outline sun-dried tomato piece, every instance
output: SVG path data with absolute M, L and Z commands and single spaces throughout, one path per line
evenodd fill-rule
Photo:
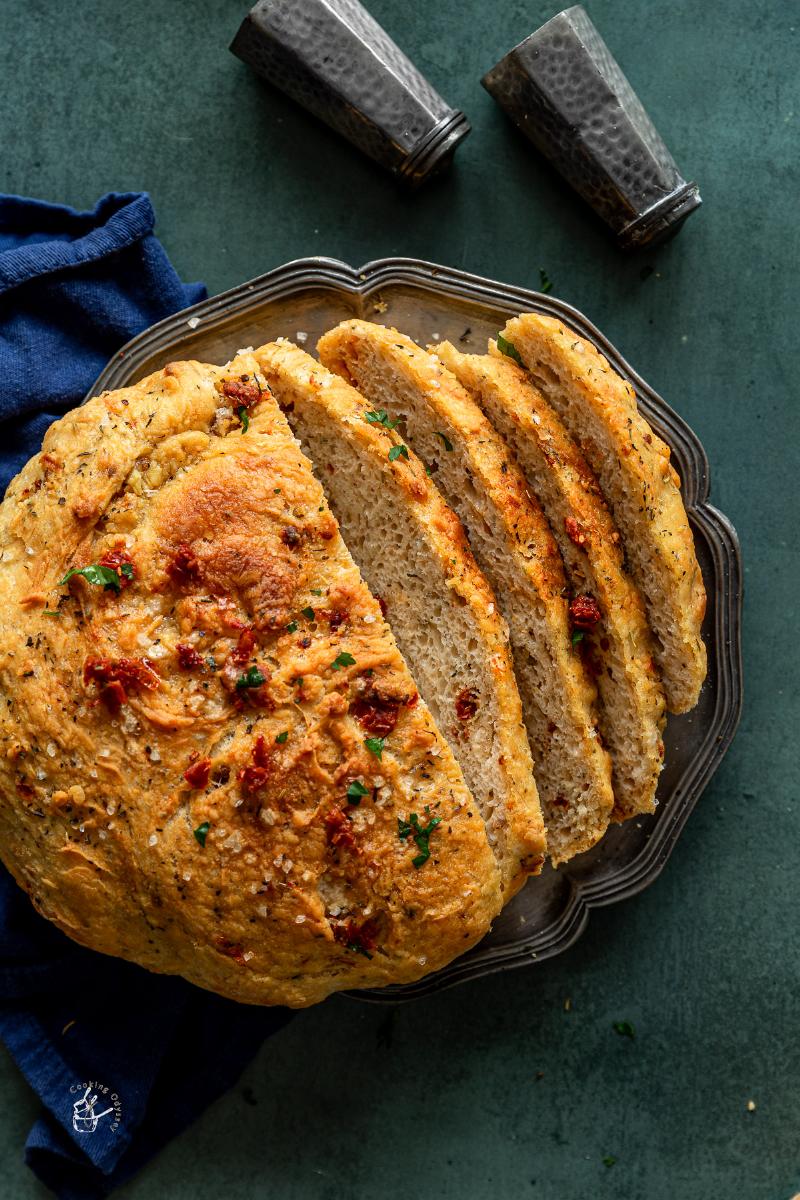
M 336 632 L 348 619 L 348 612 L 341 610 L 333 610 L 321 609 L 316 612 L 317 619 L 329 623 L 332 632 Z
M 461 690 L 456 699 L 455 704 L 456 714 L 458 718 L 462 723 L 472 719 L 476 715 L 478 708 L 479 695 L 476 689 L 466 687 Z
M 374 916 L 359 924 L 353 918 L 333 926 L 334 939 L 352 950 L 371 958 L 371 952 L 376 948 L 379 929 L 379 922 Z
M 177 643 L 176 650 L 179 666 L 185 670 L 191 670 L 204 665 L 204 659 L 202 654 L 195 648 L 189 644 Z
M 586 544 L 588 539 L 586 535 L 575 518 L 571 516 L 567 516 L 564 523 L 567 534 L 572 542 L 578 547 L 583 548 Z
M 251 753 L 253 764 L 240 769 L 237 778 L 243 791 L 249 795 L 254 795 L 263 789 L 274 775 L 275 767 L 273 753 L 267 746 L 266 741 L 263 735 L 259 735 L 255 740 Z
M 120 550 L 106 553 L 99 561 L 98 565 L 105 568 L 115 571 L 118 577 L 120 590 L 124 589 L 134 581 L 136 574 L 136 568 L 127 552 Z M 123 571 L 123 567 L 127 567 L 128 571 Z
M 173 582 L 179 586 L 185 587 L 199 580 L 200 576 L 200 563 L 192 548 L 187 543 L 182 543 L 173 553 L 166 567 L 166 573 Z
M 257 644 L 256 636 L 252 628 L 247 627 L 240 633 L 237 644 L 231 655 L 232 661 L 241 665 L 247 663 L 252 656 Z
M 350 707 L 351 712 L 366 731 L 377 736 L 384 737 L 393 731 L 397 723 L 400 709 L 405 701 L 404 698 L 387 696 L 381 693 L 376 688 L 370 687 L 353 700 Z
M 355 848 L 356 843 L 351 822 L 341 808 L 335 807 L 325 816 L 324 821 L 328 843 L 335 847 Z
M 200 758 L 185 771 L 183 776 L 186 781 L 192 788 L 203 789 L 208 785 L 211 767 L 211 760 L 207 758 Z
M 594 597 L 588 594 L 578 596 L 569 603 L 569 617 L 574 628 L 590 632 L 602 618 L 601 611 Z
M 121 706 L 127 703 L 127 692 L 138 689 L 157 690 L 161 681 L 151 662 L 146 658 L 124 658 L 116 659 L 91 656 L 84 661 L 83 680 L 85 686 L 95 682 L 99 690 L 99 697 L 111 712 L 117 712 Z
M 238 380 L 225 380 L 222 385 L 222 394 L 231 401 L 235 407 L 244 407 L 248 409 L 254 406 L 261 399 L 262 392 L 257 383 L 249 380 L 249 376 Z

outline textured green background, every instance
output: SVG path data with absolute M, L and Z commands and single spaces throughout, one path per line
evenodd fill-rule
M 157 208 L 160 235 L 180 272 L 219 291 L 294 257 L 326 253 L 356 263 L 391 253 L 422 256 L 530 287 L 544 265 L 558 294 L 585 311 L 702 437 L 712 462 L 713 498 L 739 528 L 745 554 L 747 703 L 740 733 L 658 882 L 639 898 L 593 916 L 583 941 L 554 962 L 477 982 L 391 1012 L 336 998 L 298 1018 L 260 1052 L 241 1082 L 123 1191 L 126 1200 L 273 1196 L 285 1200 L 526 1197 L 536 1200 L 785 1200 L 800 1188 L 800 1040 L 797 716 L 797 442 L 798 90 L 797 7 L 782 0 L 592 0 L 589 9 L 685 171 L 700 182 L 705 205 L 670 246 L 636 259 L 623 259 L 583 209 L 506 124 L 477 79 L 504 51 L 554 12 L 551 4 L 445 0 L 432 4 L 372 0 L 371 10 L 447 98 L 466 109 L 475 127 L 448 177 L 409 199 L 355 152 L 253 77 L 226 49 L 246 5 L 231 1 L 0 0 L 0 188 L 88 206 L 105 190 L 148 189 Z M 21 1162 L 20 1150 L 37 1105 L 7 1057 L 0 1060 L 0 1192 L 16 1199 L 45 1196 Z M 635 1022 L 636 1041 L 615 1036 L 610 1024 L 621 1017 Z

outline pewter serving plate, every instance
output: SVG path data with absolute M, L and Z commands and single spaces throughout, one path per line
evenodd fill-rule
M 549 958 L 567 948 L 585 928 L 591 908 L 617 902 L 640 891 L 658 877 L 692 808 L 723 757 L 738 724 L 742 695 L 740 632 L 742 577 L 737 535 L 727 518 L 708 503 L 709 473 L 706 455 L 696 436 L 583 315 L 560 300 L 417 260 L 397 258 L 374 261 L 357 270 L 335 260 L 314 258 L 295 261 L 159 323 L 129 342 L 98 378 L 90 394 L 129 384 L 172 360 L 192 358 L 223 364 L 241 347 L 257 345 L 282 335 L 314 347 L 319 335 L 342 320 L 356 316 L 396 326 L 422 344 L 447 338 L 466 350 L 480 352 L 509 316 L 522 311 L 538 311 L 558 317 L 594 343 L 635 390 L 641 410 L 670 448 L 680 477 L 708 596 L 704 631 L 710 670 L 698 705 L 692 713 L 669 719 L 665 735 L 666 752 L 656 812 L 610 828 L 598 846 L 555 871 L 547 865 L 541 876 L 531 879 L 480 944 L 442 970 L 414 984 L 354 994 L 374 1002 L 394 1002 L 428 993 L 476 976 Z

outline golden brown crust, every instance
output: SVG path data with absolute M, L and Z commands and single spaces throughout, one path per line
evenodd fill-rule
M 496 766 L 502 786 L 501 800 L 506 818 L 506 867 L 503 871 L 507 900 L 518 890 L 529 874 L 541 871 L 545 849 L 544 829 L 505 626 L 488 583 L 475 562 L 463 526 L 426 473 L 424 465 L 410 448 L 392 462 L 388 457 L 390 446 L 404 444 L 396 432 L 363 419 L 371 407 L 356 389 L 292 344 L 284 340 L 261 347 L 254 352 L 260 367 L 282 405 L 315 405 L 334 416 L 345 440 L 375 461 L 402 491 L 402 506 L 397 517 L 418 524 L 431 551 L 444 565 L 449 587 L 471 611 L 481 643 L 475 653 L 482 653 L 490 662 L 496 709 L 494 734 L 498 748 Z M 438 713 L 441 728 L 458 752 L 458 742 L 468 736 L 468 725 L 454 712 L 448 722 Z M 509 492 L 520 485 L 514 477 L 508 483 Z M 546 586 L 558 588 L 550 576 Z
M 225 368 L 176 363 L 132 387 L 98 397 L 50 427 L 42 449 L 12 483 L 0 512 L 0 781 L 0 855 L 41 912 L 77 941 L 247 1002 L 307 1005 L 338 989 L 410 981 L 442 965 L 483 936 L 500 904 L 499 876 L 484 828 L 449 749 L 420 699 L 377 606 L 352 563 L 319 487 L 249 354 L 243 353 Z M 379 762 L 355 701 L 368 693 L 394 715 Z M 413 830 L 402 839 L 397 826 L 414 812 L 423 828 L 435 817 L 428 862 L 416 869 Z M 117 579 L 107 590 L 79 575 L 58 586 L 68 570 L 104 563 Z M 354 780 L 367 789 L 357 806 L 345 794 Z M 249 429 L 244 434 L 236 409 L 249 410 Z
M 669 710 L 682 713 L 695 706 L 706 671 L 706 651 L 700 635 L 706 604 L 706 594 L 682 497 L 679 478 L 670 461 L 670 448 L 657 436 L 638 410 L 632 387 L 616 373 L 594 345 L 554 318 L 526 312 L 508 322 L 502 334 L 515 348 L 552 403 L 569 389 L 577 404 L 572 416 L 562 414 L 599 479 L 633 561 L 631 542 L 637 540 L 649 566 L 637 579 L 647 599 Z M 661 597 L 656 609 L 648 596 L 648 580 L 656 579 Z M 640 519 L 628 515 L 618 497 L 628 497 Z M 613 457 L 599 445 L 601 435 L 613 449 Z M 553 379 L 554 367 L 561 381 Z M 591 421 L 597 433 L 587 427 Z

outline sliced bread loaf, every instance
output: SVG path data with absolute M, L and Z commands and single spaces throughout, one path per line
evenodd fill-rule
M 706 650 L 700 634 L 707 599 L 677 475 L 670 463 L 670 449 L 657 437 L 638 410 L 632 388 L 614 370 L 594 346 L 554 318 L 536 314 L 524 314 L 508 322 L 502 334 L 577 441 L 597 477 L 621 535 L 627 561 L 646 602 L 650 624 L 656 639 L 656 659 L 661 672 L 670 711 L 686 712 L 696 704 L 706 672 Z
M 572 595 L 569 609 L 574 636 L 598 686 L 601 703 L 598 716 L 601 733 L 611 753 L 615 820 L 653 810 L 664 748 L 661 734 L 665 711 L 664 695 L 653 660 L 654 649 L 641 595 L 624 569 L 620 538 L 595 478 L 577 445 L 525 371 L 508 358 L 462 354 L 447 341 L 433 350 L 470 394 L 513 449 L 529 485 L 541 502 L 564 560 Z
M 484 936 L 502 903 L 497 866 L 472 796 L 343 540 L 317 481 L 250 354 L 243 352 L 224 368 L 196 362 L 173 363 L 126 389 L 99 395 L 52 424 L 38 453 L 8 487 L 0 517 L 0 856 L 39 911 L 79 944 L 175 975 L 240 1002 L 303 1007 L 341 989 L 411 982 L 447 963 Z M 366 697 L 380 694 L 393 727 L 373 741 Z
M 499 860 L 506 899 L 544 862 L 545 836 L 506 629 L 491 592 L 472 555 L 461 524 L 442 499 L 417 456 L 402 443 L 385 412 L 374 411 L 357 391 L 289 342 L 281 341 L 256 350 L 259 366 L 323 484 L 347 544 L 368 583 L 379 597 L 396 639 L 427 704 L 454 751 L 486 823 L 489 840 Z
M 387 411 L 428 466 L 444 496 L 464 522 L 475 556 L 493 587 L 509 625 L 525 719 L 534 755 L 534 770 L 544 810 L 550 857 L 556 864 L 593 845 L 606 829 L 613 803 L 609 759 L 598 739 L 593 711 L 595 692 L 578 655 L 571 648 L 563 565 L 542 510 L 529 493 L 523 477 L 507 447 L 452 374 L 436 359 L 397 331 L 360 321 L 347 321 L 324 336 L 317 347 L 324 363 L 355 383 L 376 409 Z

